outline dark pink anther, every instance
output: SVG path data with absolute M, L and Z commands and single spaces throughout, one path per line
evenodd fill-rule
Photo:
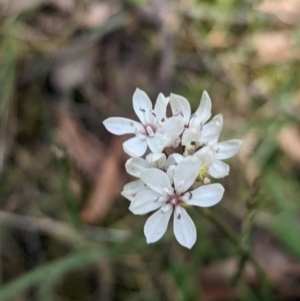
M 175 205 L 179 205 L 179 196 L 177 195 L 173 195 L 169 198 L 168 202 L 174 204 Z
M 146 124 L 145 127 L 146 132 L 149 137 L 153 137 L 156 131 L 156 128 L 151 124 Z

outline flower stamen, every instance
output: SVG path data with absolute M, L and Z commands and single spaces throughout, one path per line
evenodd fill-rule
M 154 137 L 155 133 L 155 129 L 151 124 L 150 126 L 149 124 L 145 126 L 146 131 L 149 137 L 152 137 L 150 138 Z
M 181 219 L 181 207 L 180 206 L 176 206 L 175 209 L 175 214 L 177 218 L 177 219 Z
M 172 204 L 176 206 L 179 205 L 179 196 L 177 195 L 173 195 L 169 198 L 168 203 Z

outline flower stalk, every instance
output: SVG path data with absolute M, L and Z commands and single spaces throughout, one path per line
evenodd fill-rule
M 236 286 L 238 280 L 242 274 L 244 268 L 247 261 L 251 262 L 256 271 L 257 277 L 259 282 L 267 284 L 271 283 L 267 274 L 261 267 L 254 257 L 253 257 L 248 248 L 245 247 L 245 244 L 241 243 L 244 241 L 233 231 L 232 231 L 230 227 L 215 214 L 209 209 L 203 209 L 199 211 L 202 215 L 216 226 L 229 240 L 238 250 L 240 255 L 239 257 L 238 268 L 236 273 L 233 277 L 230 282 L 232 286 Z

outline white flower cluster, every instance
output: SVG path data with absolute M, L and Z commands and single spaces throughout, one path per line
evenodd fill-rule
M 211 114 L 211 101 L 207 91 L 203 93 L 199 106 L 195 113 L 191 115 L 191 108 L 188 100 L 181 96 L 173 94 L 167 97 L 160 93 L 153 109 L 152 103 L 146 93 L 136 88 L 133 98 L 133 108 L 141 122 L 137 122 L 130 119 L 119 117 L 108 118 L 103 122 L 107 130 L 115 135 L 134 134 L 134 137 L 124 142 L 123 147 L 125 152 L 132 157 L 127 161 L 125 166 L 128 173 L 138 179 L 125 185 L 121 194 L 131 202 L 129 209 L 135 214 L 142 215 L 157 210 L 147 220 L 144 228 L 144 232 L 148 243 L 156 242 L 163 236 L 166 231 L 170 217 L 174 211 L 173 227 L 175 236 L 180 244 L 188 248 L 192 247 L 196 240 L 196 227 L 185 209 L 190 205 L 202 207 L 209 207 L 218 203 L 223 197 L 224 189 L 222 185 L 218 183 L 210 184 L 209 176 L 216 179 L 224 177 L 229 174 L 229 166 L 222 161 L 235 155 L 242 145 L 242 141 L 236 139 L 223 142 L 218 142 L 223 125 L 223 119 L 221 114 L 214 117 L 209 121 Z M 170 105 L 172 116 L 167 118 L 167 105 Z M 165 151 L 170 146 L 178 152 L 170 151 Z M 144 158 L 148 146 L 151 152 Z

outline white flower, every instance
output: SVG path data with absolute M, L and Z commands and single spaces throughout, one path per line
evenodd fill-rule
M 174 168 L 183 158 L 183 156 L 179 154 L 175 153 L 171 155 L 167 159 L 165 154 L 161 153 L 155 154 L 151 153 L 144 159 L 139 157 L 133 158 L 128 159 L 125 166 L 127 173 L 135 177 L 139 178 L 141 173 L 147 169 L 152 168 L 157 168 L 167 172 L 167 175 L 171 178 L 173 178 Z M 140 191 L 147 189 L 145 184 L 140 180 L 135 180 L 125 185 L 121 194 L 122 195 L 129 200 L 132 201 Z
M 213 119 L 210 123 L 205 124 L 211 116 L 211 101 L 208 93 L 204 91 L 201 98 L 200 104 L 195 113 L 191 116 L 191 108 L 189 103 L 187 99 L 179 95 L 171 94 L 170 99 L 170 104 L 172 112 L 174 116 L 182 116 L 184 123 L 184 130 L 181 142 L 183 146 L 190 146 L 192 142 L 205 143 L 209 142 L 213 138 L 220 133 L 222 127 L 219 123 L 219 120 Z
M 242 140 L 237 139 L 233 139 L 227 141 L 210 143 L 209 145 L 205 146 L 196 152 L 195 152 L 194 156 L 200 159 L 203 163 L 208 165 L 208 174 L 216 179 L 222 178 L 228 175 L 230 169 L 229 165 L 223 162 L 222 160 L 228 159 L 236 155 L 240 148 L 242 144 Z
M 142 171 L 149 168 L 156 167 L 162 169 L 164 169 L 166 164 L 166 155 L 162 153 L 159 153 L 155 154 L 151 153 L 146 156 L 146 159 L 145 159 L 138 157 L 128 159 L 125 165 L 125 170 L 126 168 L 127 173 L 135 177 L 139 177 Z
M 122 192 L 121 191 L 121 195 L 128 199 L 130 202 L 134 200 L 136 198 L 137 194 L 145 190 L 146 191 L 148 191 L 148 188 L 146 184 L 140 180 L 136 180 L 125 184 L 125 185 Z
M 173 227 L 175 236 L 180 244 L 188 248 L 192 247 L 196 240 L 196 229 L 192 220 L 181 204 L 193 205 L 203 207 L 209 207 L 218 203 L 221 199 L 225 190 L 221 184 L 211 184 L 202 186 L 192 191 L 187 191 L 194 183 L 202 164 L 199 160 L 195 161 L 192 157 L 182 159 L 174 168 L 171 179 L 164 171 L 156 168 L 145 169 L 140 175 L 140 181 L 148 186 L 143 188 L 137 193 L 138 189 L 135 190 L 136 195 L 131 199 L 130 210 L 135 214 L 145 214 L 151 211 L 158 210 L 147 219 L 144 229 L 144 232 L 148 243 L 153 243 L 160 239 L 166 231 L 169 220 L 174 209 L 174 220 Z
M 162 93 L 159 94 L 153 110 L 151 101 L 145 92 L 137 88 L 133 96 L 133 108 L 141 123 L 135 121 L 127 118 L 119 117 L 113 117 L 106 119 L 103 123 L 108 131 L 116 135 L 131 134 L 135 134 L 135 137 L 128 140 L 123 143 L 123 150 L 129 155 L 133 157 L 139 157 L 145 154 L 148 145 L 150 149 L 153 153 L 160 153 L 166 147 L 174 144 L 183 130 L 182 119 L 177 117 L 166 118 L 166 108 L 168 104 L 168 98 L 165 98 Z
M 152 168 L 156 168 L 160 169 L 164 171 L 167 171 L 170 166 L 173 165 L 177 165 L 183 158 L 183 156 L 179 154 L 175 153 L 171 154 L 167 159 L 166 155 L 162 153 L 159 153 L 155 154 L 151 153 L 146 156 L 146 159 L 145 159 L 138 157 L 128 159 L 125 165 L 125 166 L 127 173 L 135 177 L 140 177 L 141 172 L 142 172 L 147 169 Z

